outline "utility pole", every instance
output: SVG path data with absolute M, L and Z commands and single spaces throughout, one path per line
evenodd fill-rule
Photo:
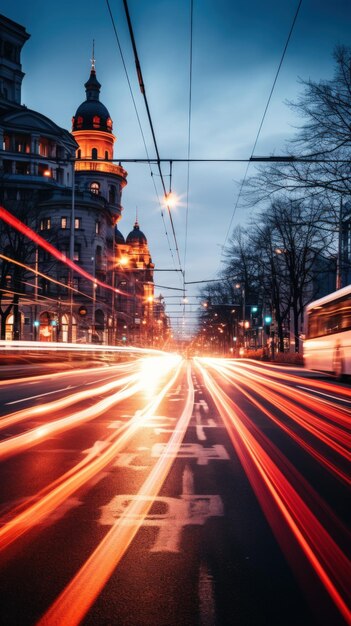
M 72 262 L 74 261 L 74 249 L 75 227 L 75 162 L 76 161 L 72 160 L 72 186 L 71 209 L 70 238 L 70 242 L 69 255 Z M 73 305 L 74 301 L 73 292 L 73 269 L 70 267 L 69 274 L 70 298 L 69 334 L 68 341 L 73 343 Z
M 341 196 L 340 201 L 339 213 L 338 226 L 338 244 L 337 257 L 336 278 L 336 291 L 342 287 L 342 232 L 343 202 Z

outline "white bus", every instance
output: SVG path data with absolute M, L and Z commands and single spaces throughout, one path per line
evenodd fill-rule
M 305 366 L 310 369 L 330 372 L 340 379 L 345 375 L 351 375 L 351 284 L 311 303 L 306 308 L 306 332 L 303 350 Z

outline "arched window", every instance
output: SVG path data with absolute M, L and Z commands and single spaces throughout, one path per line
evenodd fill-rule
M 114 185 L 111 185 L 109 188 L 109 203 L 111 204 L 115 204 L 116 200 L 116 189 Z
M 77 154 L 77 158 L 80 159 L 81 157 L 81 149 L 78 149 Z
M 109 154 L 107 150 L 105 152 L 105 159 L 108 160 L 109 158 Z
M 110 118 L 108 118 L 106 124 L 108 129 L 111 130 L 112 130 L 112 119 Z
M 81 128 L 83 124 L 83 117 L 79 116 L 78 115 L 77 122 L 77 128 Z
M 92 148 L 92 152 L 91 155 L 93 160 L 97 160 L 98 156 L 98 152 L 97 148 Z
M 96 194 L 94 195 L 99 195 L 100 191 L 100 184 L 97 182 L 92 182 L 90 185 L 90 189 L 91 193 Z
M 94 116 L 93 119 L 93 127 L 95 128 L 99 128 L 100 126 L 100 117 L 98 116 Z

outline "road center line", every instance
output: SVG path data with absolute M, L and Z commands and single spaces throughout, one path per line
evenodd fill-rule
M 350 400 L 341 398 L 340 397 L 329 394 L 319 391 L 313 390 L 307 387 L 299 385 L 297 385 L 297 387 L 308 391 L 313 393 L 328 397 L 332 399 L 333 399 L 337 400 L 341 402 L 345 402 L 350 404 Z
M 25 398 L 18 400 L 5 403 L 5 406 L 25 402 L 25 401 L 34 399 L 42 397 L 63 391 L 65 391 L 69 389 L 72 389 L 72 386 L 68 386 L 68 387 L 40 394 Z

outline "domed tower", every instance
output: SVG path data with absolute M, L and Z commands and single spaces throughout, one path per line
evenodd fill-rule
M 74 167 L 75 176 L 74 197 L 74 260 L 78 261 L 82 268 L 97 279 L 97 286 L 87 279 L 79 278 L 79 291 L 90 296 L 90 298 L 78 294 L 74 296 L 77 305 L 74 309 L 78 339 L 102 343 L 115 343 L 117 311 L 116 294 L 111 288 L 116 286 L 116 245 L 118 241 L 123 244 L 123 237 L 117 229 L 117 224 L 121 217 L 122 209 L 121 198 L 123 189 L 127 183 L 127 173 L 122 166 L 113 163 L 113 149 L 116 138 L 112 132 L 113 124 L 108 109 L 100 100 L 100 92 L 101 86 L 96 76 L 94 52 L 89 78 L 85 84 L 86 98 L 78 107 L 72 121 L 72 134 L 78 145 Z M 59 210 L 68 212 L 61 204 Z
M 121 201 L 122 188 L 127 184 L 127 173 L 122 166 L 112 163 L 114 145 L 116 138 L 112 131 L 113 123 L 108 110 L 100 100 L 100 93 L 101 85 L 97 79 L 95 67 L 95 59 L 93 58 L 89 80 L 85 83 L 86 99 L 78 108 L 72 120 L 72 133 L 79 146 L 76 155 L 77 159 L 75 166 L 79 181 L 79 186 L 89 190 L 92 194 L 99 195 L 108 202 L 114 224 L 120 219 L 122 210 Z
M 126 236 L 126 243 L 128 247 L 128 252 L 130 260 L 129 262 L 131 267 L 135 267 L 139 270 L 145 270 L 144 281 L 153 281 L 153 273 L 154 263 L 153 265 L 148 245 L 147 238 L 140 229 L 138 220 L 136 220 L 132 231 Z
M 115 234 L 117 251 L 116 258 L 120 260 L 119 285 L 131 296 L 121 301 L 121 308 L 127 320 L 132 320 L 133 341 L 142 345 L 152 344 L 152 338 L 154 322 L 154 289 L 153 274 L 154 266 L 150 253 L 146 236 L 140 229 L 138 221 L 136 219 L 133 229 L 127 236 L 124 242 L 120 232 Z

